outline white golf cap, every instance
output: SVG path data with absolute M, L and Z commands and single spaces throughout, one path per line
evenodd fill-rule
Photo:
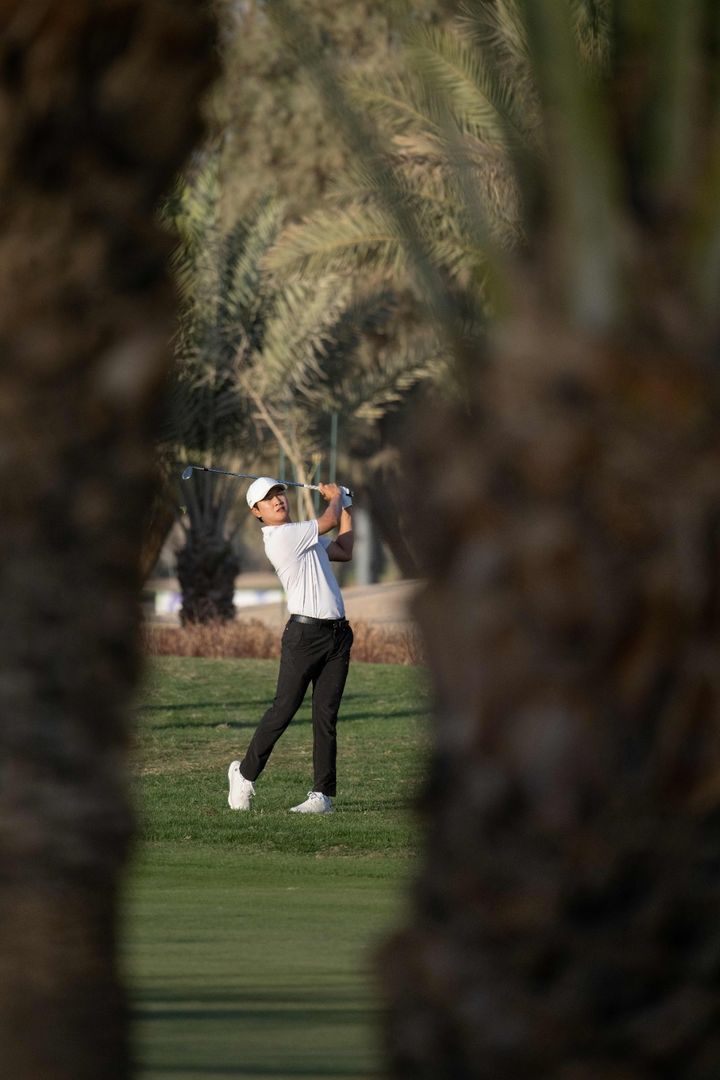
M 285 490 L 285 486 L 279 479 L 264 476 L 256 479 L 249 487 L 246 495 L 248 506 L 251 508 L 258 502 L 265 498 L 271 489 L 278 486 Z

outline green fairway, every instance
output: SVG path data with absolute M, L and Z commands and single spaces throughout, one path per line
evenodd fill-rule
M 421 772 L 426 736 L 426 691 L 419 670 L 379 665 L 353 665 L 344 701 L 339 732 L 339 787 L 335 814 L 321 817 L 290 815 L 287 808 L 302 798 L 310 786 L 311 734 L 309 705 L 305 705 L 277 747 L 249 813 L 231 812 L 227 805 L 226 765 L 241 754 L 259 717 L 272 697 L 277 666 L 275 661 L 230 661 L 164 658 L 153 663 L 138 711 L 137 771 L 142 840 L 127 889 L 124 959 L 133 996 L 135 1045 L 140 1077 L 185 1080 L 232 1076 L 270 1080 L 294 1077 L 370 1078 L 379 1075 L 375 988 L 370 969 L 374 945 L 397 921 L 416 843 L 408 810 Z

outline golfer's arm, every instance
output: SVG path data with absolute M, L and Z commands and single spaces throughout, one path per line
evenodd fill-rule
M 342 509 L 338 534 L 336 538 L 328 547 L 328 555 L 331 561 L 344 562 L 352 561 L 353 547 L 354 537 L 351 512 L 349 508 Z
M 330 500 L 322 515 L 317 519 L 319 535 L 322 535 L 338 527 L 341 523 L 341 517 L 344 512 L 341 508 L 342 495 L 338 494 Z

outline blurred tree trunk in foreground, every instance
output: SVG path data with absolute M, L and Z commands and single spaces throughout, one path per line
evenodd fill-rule
M 128 701 L 139 673 L 138 600 L 143 520 L 152 499 L 154 471 L 151 433 L 171 335 L 174 298 L 166 270 L 168 240 L 155 225 L 154 209 L 201 131 L 199 102 L 214 70 L 213 33 L 203 5 L 187 0 L 78 0 L 71 4 L 8 0 L 3 4 L 1 169 L 3 193 L 0 406 L 0 572 L 2 579 L 0 629 L 0 1070 L 11 1080 L 109 1080 L 129 1075 L 126 1011 L 115 962 L 117 887 L 132 830 L 125 764 Z
M 720 234 L 720 109 L 718 105 L 717 3 L 680 0 L 572 6 L 612 12 L 612 55 L 606 75 L 589 85 L 578 73 L 567 32 L 570 5 L 553 0 L 518 0 L 541 102 L 543 146 L 537 158 L 522 161 L 528 247 L 506 267 L 498 323 L 468 380 L 469 409 L 426 416 L 407 470 L 417 485 L 416 533 L 430 577 L 419 611 L 434 683 L 434 748 L 422 808 L 426 848 L 407 925 L 382 954 L 382 984 L 389 998 L 387 1037 L 393 1076 L 419 1080 L 710 1080 L 720 1075 L 720 391 L 718 301 Z

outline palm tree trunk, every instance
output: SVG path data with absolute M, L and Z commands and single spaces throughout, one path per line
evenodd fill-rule
M 180 618 L 183 625 L 233 621 L 236 611 L 234 601 L 235 581 L 240 569 L 240 561 L 230 540 L 211 527 L 204 531 L 197 527 L 188 532 L 185 545 L 177 554 L 177 574 L 182 596 Z
M 668 22 L 633 0 L 610 5 L 619 25 L 607 81 L 582 79 L 571 49 L 570 15 L 584 5 L 524 0 L 521 5 L 544 111 L 546 153 L 529 205 L 528 246 L 506 275 L 503 312 L 471 379 L 468 409 L 426 417 L 407 468 L 423 493 L 416 534 L 430 582 L 418 608 L 434 682 L 434 750 L 422 807 L 426 853 L 414 888 L 411 917 L 383 954 L 382 985 L 389 990 L 388 1044 L 393 1076 L 418 1080 L 693 1080 L 720 1075 L 720 995 L 717 985 L 720 817 L 720 400 L 717 237 L 719 174 L 706 149 L 718 147 L 716 5 L 667 3 Z
M 430 581 L 418 608 L 434 685 L 433 756 L 420 804 L 425 846 L 408 924 L 382 953 L 382 984 L 388 995 L 387 1037 L 393 1076 L 417 1080 L 638 1080 L 667 1075 L 679 1080 L 719 1074 L 720 1045 L 712 1036 L 720 1016 L 720 998 L 712 975 L 720 881 L 717 870 L 720 751 L 718 741 L 720 613 L 720 443 L 717 427 L 720 387 L 717 376 L 688 339 L 686 356 L 639 347 L 629 352 L 558 334 L 539 310 L 532 321 L 507 334 L 521 347 L 501 352 L 477 392 L 485 421 L 474 424 L 467 412 L 425 418 L 407 471 L 419 480 L 417 531 Z
M 390 551 L 402 576 L 406 578 L 417 578 L 421 572 L 414 541 L 414 517 L 407 487 L 394 469 L 373 468 L 366 462 L 365 474 L 360 492 L 361 499 L 368 507 L 377 530 Z
M 130 1075 L 126 1011 L 116 963 L 118 886 L 133 829 L 126 775 L 129 700 L 139 672 L 138 609 L 142 523 L 153 494 L 152 425 L 167 352 L 174 298 L 166 274 L 167 240 L 153 222 L 156 203 L 201 131 L 198 99 L 213 69 L 212 33 L 201 6 L 186 0 L 167 2 L 79 0 L 71 5 L 16 0 L 5 4 L 2 76 L 3 265 L 0 466 L 2 601 L 0 612 L 0 1059 L 3 1074 L 18 1080 L 112 1080 Z

